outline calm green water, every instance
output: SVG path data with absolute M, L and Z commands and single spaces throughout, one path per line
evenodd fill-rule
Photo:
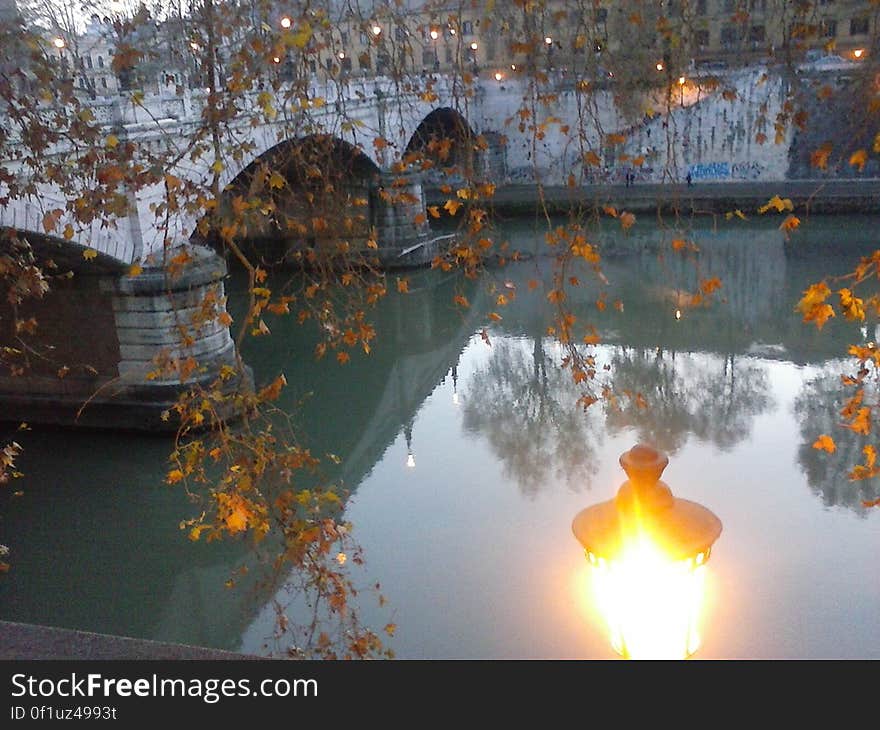
M 574 405 L 578 391 L 557 365 L 563 353 L 544 333 L 552 318 L 541 288 L 529 295 L 528 280 L 548 281 L 553 263 L 543 258 L 492 271 L 480 283 L 434 272 L 414 272 L 409 296 L 390 294 L 373 316 L 380 339 L 371 357 L 356 356 L 348 366 L 312 361 L 313 334 L 286 320 L 271 320 L 272 338 L 245 353 L 260 382 L 284 372 L 290 385 L 283 398 L 316 453 L 333 452 L 342 460 L 328 472 L 353 491 L 345 509 L 364 551 L 363 582 L 380 582 L 389 603 L 381 609 L 365 595 L 361 615 L 378 629 L 391 620 L 399 626 L 391 646 L 403 658 L 606 658 L 615 657 L 589 598 L 587 564 L 569 526 L 579 509 L 612 497 L 624 478 L 617 457 L 639 440 L 651 441 L 671 456 L 664 478 L 676 494 L 710 507 L 725 524 L 709 565 L 701 657 L 880 658 L 880 583 L 876 580 L 880 538 L 880 510 L 865 510 L 860 502 L 879 496 L 875 482 L 849 483 L 844 474 L 860 457 L 862 442 L 836 427 L 842 354 L 848 343 L 880 339 L 873 322 L 864 328 L 835 319 L 821 334 L 800 322 L 792 307 L 806 284 L 846 267 L 872 245 L 880 217 L 809 220 L 788 251 L 773 224 L 697 229 L 700 275 L 721 277 L 724 286 L 712 306 L 674 316 L 682 289 L 694 286 L 694 266 L 656 253 L 657 231 L 638 225 L 622 245 L 640 251 L 605 261 L 609 300 L 622 299 L 624 311 L 594 309 L 600 286 L 587 277 L 568 302 L 580 319 L 594 321 L 604 337 L 596 355 L 617 387 L 644 394 L 650 407 L 614 411 L 598 403 L 585 414 Z M 19 436 L 25 448 L 21 497 L 2 494 L 0 542 L 12 546 L 12 571 L 0 580 L 0 618 L 265 653 L 274 629 L 274 601 L 286 602 L 283 586 L 226 589 L 223 582 L 246 555 L 243 544 L 191 544 L 177 524 L 192 511 L 180 489 L 162 485 L 169 443 L 165 438 L 35 430 Z M 498 323 L 488 323 L 490 282 L 514 284 L 519 294 Z M 544 235 L 519 222 L 507 231 L 514 244 L 529 251 L 540 247 Z M 829 456 L 809 447 L 819 433 L 834 433 L 839 451 Z M 464 317 L 450 303 L 457 292 L 464 292 L 473 305 Z M 232 298 L 240 295 L 240 282 L 231 281 Z M 477 334 L 485 325 L 491 345 Z

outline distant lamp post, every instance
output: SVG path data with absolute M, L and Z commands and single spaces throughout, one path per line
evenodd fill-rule
M 475 41 L 470 44 L 471 51 L 477 51 L 478 49 L 478 43 Z
M 346 57 L 346 55 L 344 51 L 340 51 L 337 55 L 340 60 L 344 60 Z
M 195 51 L 199 51 L 201 47 L 199 43 L 193 41 L 189 43 L 191 50 Z
M 431 39 L 436 41 L 439 37 L 439 31 L 436 29 L 432 28 L 429 34 Z
M 685 76 L 680 76 L 678 79 L 678 83 L 680 86 L 684 86 L 686 82 L 686 80 Z
M 371 31 L 374 36 L 379 36 L 382 32 L 382 28 L 377 23 L 373 23 L 371 27 Z
M 661 62 L 657 62 L 655 66 L 656 70 L 659 72 L 664 70 L 664 64 Z
M 640 443 L 620 456 L 620 463 L 628 477 L 614 499 L 584 509 L 573 520 L 572 529 L 592 567 L 597 601 L 610 631 L 613 649 L 626 658 L 671 659 L 687 658 L 699 648 L 700 641 L 697 624 L 702 601 L 705 568 L 713 544 L 722 532 L 722 523 L 710 510 L 694 502 L 674 497 L 666 484 L 659 479 L 668 462 L 667 455 Z
M 64 39 L 60 37 L 55 37 L 52 42 L 55 47 L 60 50 L 64 49 L 66 47 L 66 43 Z
M 497 82 L 498 82 L 502 81 L 504 77 L 502 73 L 500 72 L 495 72 L 494 77 Z
M 283 16 L 280 20 L 280 24 L 283 29 L 289 29 L 292 25 L 292 19 L 288 16 Z
M 861 59 L 865 53 L 864 49 L 860 48 L 853 50 L 853 56 L 857 59 Z
M 544 41 L 546 45 L 550 46 L 553 44 L 553 40 L 551 36 L 545 36 Z

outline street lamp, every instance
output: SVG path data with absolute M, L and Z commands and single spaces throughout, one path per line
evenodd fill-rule
M 545 36 L 544 40 L 545 44 L 549 46 L 553 44 L 553 40 L 551 36 Z
M 639 444 L 620 456 L 620 463 L 628 477 L 614 499 L 584 509 L 573 520 L 572 529 L 593 569 L 594 586 L 600 609 L 608 625 L 613 649 L 626 658 L 670 659 L 689 657 L 700 647 L 697 621 L 702 600 L 705 569 L 713 545 L 722 531 L 722 523 L 710 510 L 694 502 L 674 497 L 666 484 L 659 479 L 668 462 L 668 457 L 650 446 Z
M 864 49 L 860 48 L 853 50 L 853 56 L 857 59 L 861 59 L 864 54 Z
M 659 71 L 663 71 L 664 67 L 663 63 L 661 62 L 657 62 L 655 66 L 656 70 Z
M 495 80 L 499 82 L 503 80 L 503 74 L 500 72 L 495 72 L 494 76 Z
M 371 32 L 372 32 L 374 36 L 379 36 L 382 32 L 382 28 L 378 24 L 374 23 L 371 28 Z
M 475 41 L 470 44 L 471 51 L 477 51 L 478 49 L 478 43 Z
M 280 20 L 280 24 L 282 28 L 287 29 L 291 28 L 292 23 L 292 19 L 288 16 L 283 16 Z
M 66 44 L 65 40 L 60 37 L 55 37 L 52 42 L 55 47 L 60 50 L 65 48 Z
M 439 37 L 439 31 L 435 29 L 431 28 L 429 35 L 432 40 L 437 40 Z

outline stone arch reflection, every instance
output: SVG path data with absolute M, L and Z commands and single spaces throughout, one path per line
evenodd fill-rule
M 818 496 L 826 507 L 843 507 L 865 517 L 870 509 L 863 506 L 863 502 L 876 500 L 880 495 L 880 488 L 875 479 L 851 481 L 847 475 L 855 465 L 864 462 L 863 448 L 868 441 L 858 434 L 841 426 L 840 411 L 847 399 L 853 395 L 853 389 L 843 387 L 840 377 L 845 368 L 841 361 L 827 366 L 817 375 L 805 383 L 792 406 L 800 424 L 801 443 L 798 448 L 797 458 L 811 491 Z M 834 453 L 814 449 L 812 445 L 822 433 L 833 436 L 836 446 Z

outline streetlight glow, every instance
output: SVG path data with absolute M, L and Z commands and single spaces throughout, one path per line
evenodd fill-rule
M 281 18 L 280 23 L 281 27 L 285 29 L 289 29 L 292 25 L 292 21 L 289 16 L 285 16 Z
M 550 36 L 545 36 L 544 41 L 547 46 L 552 45 L 553 41 L 552 37 Z
M 470 48 L 474 51 L 476 51 L 478 48 L 478 43 L 475 41 L 470 44 Z
M 659 71 L 663 71 L 664 67 L 663 63 L 661 62 L 657 62 L 656 65 L 656 70 Z
M 503 74 L 500 72 L 496 72 L 494 75 L 495 80 L 500 82 L 503 78 Z
M 675 497 L 660 477 L 668 462 L 668 457 L 650 446 L 639 444 L 620 456 L 620 463 L 628 477 L 613 499 L 583 509 L 573 520 L 572 529 L 591 566 L 596 602 L 607 624 L 613 649 L 626 658 L 678 659 L 690 657 L 700 646 L 698 626 L 703 599 L 706 563 L 723 528 L 720 520 L 710 510 L 695 502 Z
M 865 50 L 860 48 L 853 51 L 853 55 L 856 59 L 860 59 L 863 55 Z
M 371 32 L 372 32 L 374 36 L 378 36 L 382 33 L 382 28 L 377 24 L 373 24 L 371 28 Z
M 197 51 L 201 49 L 200 44 L 194 41 L 191 41 L 189 45 L 190 45 L 190 47 L 193 51 Z
M 63 38 L 59 37 L 55 37 L 52 42 L 55 47 L 59 50 L 65 48 L 66 44 Z
M 431 29 L 429 34 L 432 40 L 437 40 L 439 36 L 439 32 L 435 29 Z
M 678 84 L 681 86 L 685 85 L 686 81 L 686 79 L 684 76 L 680 76 L 678 80 Z
M 346 56 L 345 52 L 344 51 L 340 51 L 337 55 L 340 60 L 344 60 Z

